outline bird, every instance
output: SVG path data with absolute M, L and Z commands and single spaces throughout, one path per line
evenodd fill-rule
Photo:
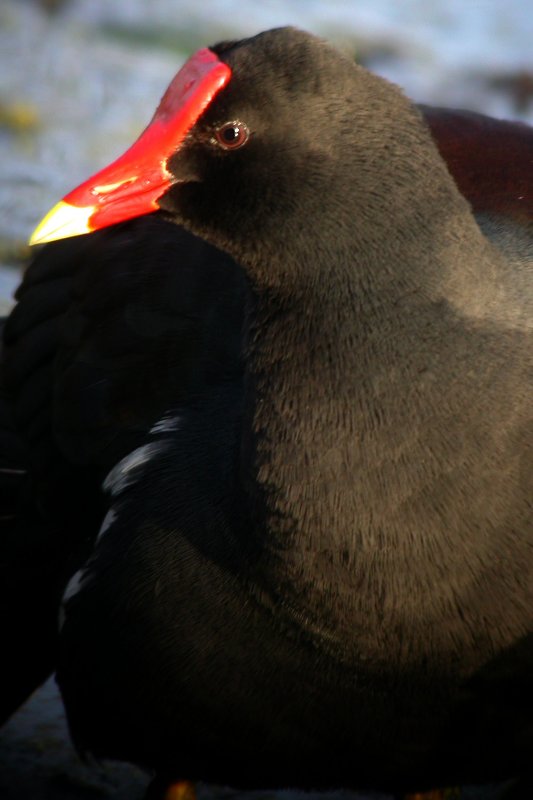
M 53 598 L 37 612 L 50 616 L 61 593 L 60 630 L 52 654 L 74 744 L 84 754 L 135 762 L 155 772 L 160 784 L 201 780 L 244 788 L 355 788 L 416 794 L 445 786 L 530 777 L 533 645 L 531 485 L 531 264 L 533 260 L 532 130 L 465 112 L 418 109 L 397 89 L 309 33 L 283 27 L 201 50 L 189 59 L 170 85 L 145 132 L 123 156 L 67 195 L 36 228 L 32 244 L 48 243 L 30 264 L 4 332 L 2 379 L 10 412 L 8 427 L 24 444 L 23 486 L 50 524 L 31 536 L 54 537 Z

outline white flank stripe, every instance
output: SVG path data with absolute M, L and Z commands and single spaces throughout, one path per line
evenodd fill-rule
M 78 593 L 82 587 L 83 583 L 87 576 L 84 573 L 84 567 L 75 573 L 71 578 L 68 583 L 62 598 L 59 614 L 58 626 L 60 632 L 64 624 L 66 617 L 66 605 L 70 599 Z
M 173 432 L 180 429 L 182 418 L 180 415 L 171 416 L 169 415 L 165 415 L 151 428 L 150 433 L 154 434 L 167 433 Z
M 140 467 L 147 462 L 164 451 L 167 447 L 166 442 L 158 441 L 141 446 L 118 462 L 109 473 L 106 478 L 103 485 L 104 490 L 110 492 L 113 497 L 120 494 L 125 488 L 133 483 L 139 476 L 132 474 Z
M 113 524 L 117 518 L 117 514 L 113 508 L 110 508 L 103 520 L 97 537 L 96 542 L 98 542 L 106 532 Z

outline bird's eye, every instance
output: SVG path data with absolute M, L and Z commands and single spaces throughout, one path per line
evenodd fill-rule
M 218 144 L 226 150 L 236 149 L 244 145 L 248 140 L 250 134 L 247 126 L 243 123 L 236 121 L 225 123 L 215 131 L 215 137 Z

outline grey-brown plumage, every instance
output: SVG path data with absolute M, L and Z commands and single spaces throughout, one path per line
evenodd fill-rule
M 231 292 L 208 288 L 187 268 L 186 277 L 208 309 L 182 299 L 177 286 L 153 307 L 144 290 L 153 268 L 148 257 L 132 268 L 140 278 L 122 322 L 136 330 L 134 351 L 153 364 L 183 318 L 194 344 L 194 369 L 182 369 L 178 356 L 165 362 L 160 403 L 147 400 L 149 413 L 133 408 L 131 429 L 122 414 L 129 403 L 106 352 L 124 279 L 119 278 L 106 307 L 94 286 L 82 286 L 72 314 L 87 326 L 72 347 L 70 375 L 87 370 L 87 381 L 59 381 L 66 397 L 81 397 L 95 366 L 105 388 L 97 406 L 122 422 L 113 442 L 92 436 L 84 447 L 107 469 L 112 514 L 88 562 L 68 593 L 58 675 L 75 741 L 99 756 L 135 760 L 171 776 L 239 785 L 402 789 L 508 778 L 529 771 L 533 715 L 533 535 L 531 519 L 531 223 L 485 215 L 480 227 L 446 167 L 419 112 L 395 87 L 361 69 L 306 33 L 282 29 L 212 49 L 232 68 L 232 79 L 209 106 L 168 164 L 177 182 L 159 202 L 168 218 L 227 253 Z M 213 131 L 228 119 L 244 122 L 252 134 L 244 147 L 223 152 L 214 145 Z M 216 296 L 239 299 L 228 324 Z M 71 406 L 67 433 L 58 422 L 60 442 L 80 424 Z M 231 341 L 221 361 L 205 343 Z M 151 313 L 159 302 L 170 303 L 168 316 Z

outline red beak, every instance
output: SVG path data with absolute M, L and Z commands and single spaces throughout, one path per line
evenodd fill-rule
M 157 201 L 173 182 L 173 177 L 167 169 L 167 161 L 177 150 L 188 132 L 215 96 L 228 82 L 231 76 L 231 69 L 208 49 L 202 49 L 187 61 L 168 87 L 150 123 L 138 139 L 122 156 L 65 196 L 45 217 L 31 236 L 30 244 L 34 245 L 89 232 L 151 212 L 158 208 Z

